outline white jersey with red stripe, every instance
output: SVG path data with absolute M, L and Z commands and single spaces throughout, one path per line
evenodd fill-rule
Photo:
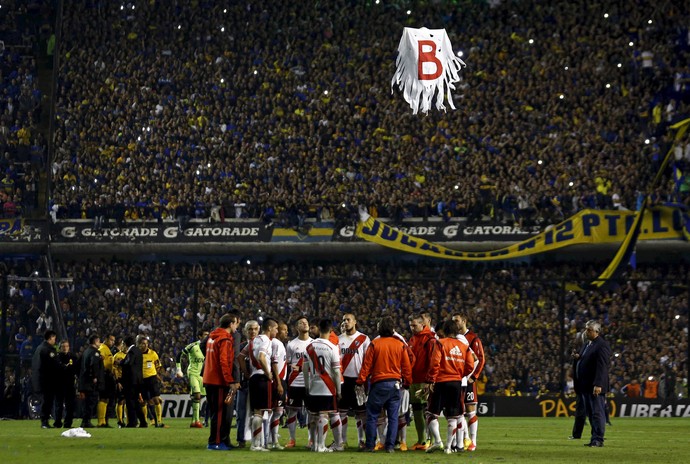
M 292 370 L 288 378 L 288 386 L 293 387 L 304 387 L 304 376 L 302 371 L 306 356 L 306 352 L 307 346 L 313 342 L 313 339 L 310 337 L 305 340 L 301 340 L 296 338 L 288 342 L 286 349 L 287 359 L 287 363 L 291 366 L 297 365 L 299 370 Z
M 349 335 L 344 332 L 339 335 L 339 344 L 342 372 L 344 377 L 358 377 L 361 369 L 363 360 L 370 343 L 369 337 L 358 331 L 351 335 Z
M 251 376 L 258 375 L 268 375 L 264 371 L 260 363 L 260 353 L 264 353 L 267 362 L 270 367 L 271 360 L 272 346 L 271 340 L 266 334 L 260 334 L 250 341 L 250 345 L 251 347 L 249 355 L 250 355 Z
M 286 380 L 287 376 L 286 349 L 284 344 L 278 338 L 273 338 L 271 341 L 271 364 L 277 364 L 278 377 L 283 380 Z
M 305 360 L 305 381 L 308 394 L 314 396 L 334 396 L 340 392 L 340 357 L 338 349 L 334 344 L 327 340 L 322 338 L 317 338 L 307 348 L 307 356 Z M 334 379 L 338 379 L 337 383 Z

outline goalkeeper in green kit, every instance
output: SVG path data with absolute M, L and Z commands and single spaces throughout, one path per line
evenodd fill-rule
M 182 358 L 186 357 L 188 361 L 187 374 L 188 380 L 190 387 L 190 394 L 192 402 L 192 421 L 190 425 L 191 428 L 203 428 L 200 418 L 200 405 L 202 396 L 206 395 L 205 389 L 203 385 L 202 368 L 203 370 L 205 357 L 201 347 L 200 342 L 208 337 L 209 331 L 204 331 L 199 333 L 200 339 L 187 345 L 181 352 L 176 365 L 177 369 L 177 376 L 181 378 L 184 376 L 181 366 Z

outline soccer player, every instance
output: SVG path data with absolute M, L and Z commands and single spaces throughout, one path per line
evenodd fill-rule
M 281 321 L 278 325 L 277 335 L 271 341 L 271 366 L 274 380 L 272 394 L 272 409 L 270 418 L 267 429 L 265 423 L 264 425 L 267 436 L 266 442 L 269 448 L 281 450 L 285 448 L 279 444 L 279 437 L 280 419 L 283 414 L 287 390 L 287 368 L 285 343 L 288 335 L 288 326 Z
M 370 343 L 370 338 L 357 330 L 357 321 L 355 315 L 349 312 L 343 315 L 341 326 L 343 330 L 339 337 L 339 345 L 341 360 L 341 369 L 343 373 L 342 397 L 338 404 L 342 428 L 341 439 L 336 441 L 332 447 L 334 451 L 342 451 L 347 444 L 347 436 L 348 414 L 350 410 L 354 411 L 359 447 L 365 447 L 365 431 L 364 426 L 366 419 L 366 405 L 358 403 L 355 391 L 356 381 L 361 369 L 363 360 Z
M 124 421 L 126 400 L 124 387 L 122 382 L 123 372 L 123 365 L 127 352 L 127 347 L 122 337 L 117 337 L 115 344 L 116 351 L 113 356 L 113 370 L 115 379 L 117 404 L 116 405 L 116 414 L 119 428 L 124 428 L 126 425 Z
M 270 318 L 265 318 L 262 324 L 262 333 L 249 342 L 249 355 L 251 371 L 249 382 L 249 389 L 250 405 L 253 412 L 252 421 L 252 438 L 251 451 L 268 451 L 263 442 L 264 438 L 263 422 L 264 416 L 268 417 L 272 407 L 271 395 L 272 391 L 273 373 L 271 367 L 271 340 L 277 335 L 278 327 L 277 320 Z
M 236 358 L 240 372 L 240 388 L 237 393 L 237 435 L 238 447 L 243 448 L 247 440 L 251 440 L 251 420 L 247 420 L 247 411 L 250 410 L 248 390 L 248 379 L 250 378 L 251 368 L 249 361 L 249 342 L 255 338 L 260 332 L 260 326 L 256 320 L 250 320 L 245 323 L 243 332 L 246 340 L 246 342 L 241 345 L 239 354 Z
M 413 383 L 410 388 L 410 402 L 412 406 L 415 427 L 418 437 L 417 442 L 412 446 L 412 450 L 425 450 L 429 447 L 426 441 L 426 431 L 425 420 L 423 414 L 423 410 L 426 403 L 424 396 L 418 393 L 425 391 L 425 384 L 429 384 L 430 380 L 428 376 L 431 359 L 434 351 L 437 348 L 435 334 L 430 330 L 423 315 L 419 313 L 409 317 L 409 323 L 412 334 L 409 343 L 410 348 L 413 353 L 415 358 L 412 370 Z
M 471 443 L 467 443 L 466 449 L 473 452 L 476 448 L 478 423 L 477 410 L 477 401 L 478 401 L 476 380 L 481 376 L 485 363 L 485 357 L 482 343 L 477 334 L 468 329 L 468 318 L 466 314 L 461 313 L 452 316 L 458 325 L 459 333 L 465 336 L 469 344 L 470 348 L 476 357 L 477 363 L 468 379 L 468 383 L 464 395 L 464 403 L 466 408 L 465 417 L 468 426 L 469 436 Z M 458 446 L 463 446 L 459 443 Z
M 443 451 L 450 455 L 457 430 L 459 417 L 464 411 L 461 392 L 463 378 L 467 361 L 474 363 L 474 358 L 467 344 L 457 338 L 459 329 L 457 323 L 451 319 L 440 323 L 436 331 L 439 336 L 438 345 L 440 349 L 434 350 L 429 369 L 431 383 L 425 387 L 429 392 L 429 399 L 426 412 L 427 424 L 433 442 L 426 452 L 430 453 L 443 448 L 443 444 L 440 434 L 438 418 L 442 410 L 447 419 L 447 445 Z
M 306 316 L 301 316 L 295 323 L 297 333 L 297 337 L 288 342 L 286 349 L 287 359 L 290 369 L 287 382 L 288 386 L 288 415 L 287 422 L 290 438 L 286 446 L 288 448 L 293 448 L 296 444 L 295 440 L 296 436 L 297 420 L 298 412 L 305 406 L 306 392 L 305 387 L 303 370 L 307 346 L 314 340 L 310 336 L 310 325 Z
M 162 401 L 160 397 L 160 377 L 161 365 L 158 354 L 149 346 L 149 339 L 145 336 L 141 336 L 139 342 L 139 347 L 142 351 L 143 363 L 143 398 L 153 410 L 154 414 L 154 425 L 158 428 L 169 428 L 162 422 Z
M 340 357 L 337 346 L 328 340 L 332 331 L 332 320 L 323 318 L 319 323 L 320 337 L 314 340 L 307 348 L 304 369 L 304 378 L 307 395 L 307 406 L 310 413 L 310 427 L 314 443 L 313 450 L 319 452 L 329 452 L 334 451 L 325 445 L 325 438 L 328 427 L 330 413 L 337 412 L 337 401 L 341 395 L 341 380 Z
M 205 357 L 200 346 L 201 340 L 209 336 L 209 332 L 202 329 L 199 333 L 199 339 L 187 345 L 180 353 L 176 367 L 176 375 L 181 379 L 184 375 L 181 368 L 182 358 L 188 358 L 187 376 L 190 388 L 190 393 L 192 404 L 192 421 L 189 427 L 196 428 L 203 428 L 200 418 L 200 404 L 202 396 L 206 396 L 206 391 L 203 384 L 202 371 L 204 364 Z
M 100 353 L 104 368 L 104 382 L 102 390 L 99 393 L 99 400 L 97 408 L 97 418 L 98 422 L 97 426 L 103 428 L 113 428 L 108 424 L 107 417 L 108 404 L 116 402 L 116 388 L 114 371 L 113 354 L 111 349 L 115 343 L 115 336 L 109 333 L 103 340 L 98 349 Z

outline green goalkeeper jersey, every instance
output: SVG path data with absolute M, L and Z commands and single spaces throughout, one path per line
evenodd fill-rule
M 187 357 L 189 363 L 187 371 L 187 376 L 196 375 L 200 375 L 204 364 L 205 359 L 200 347 L 200 341 L 195 341 L 185 347 L 180 354 L 180 358 L 177 367 L 180 367 L 182 356 Z

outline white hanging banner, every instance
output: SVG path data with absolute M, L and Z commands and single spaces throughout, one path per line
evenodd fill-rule
M 455 109 L 452 99 L 451 90 L 455 89 L 454 83 L 460 80 L 459 72 L 466 64 L 454 54 L 451 44 L 445 29 L 431 29 L 423 28 L 417 29 L 405 27 L 398 48 L 398 56 L 396 62 L 396 71 L 391 82 L 391 90 L 397 85 L 402 92 L 405 99 L 413 110 L 413 114 L 417 114 L 420 107 L 422 112 L 428 113 L 435 95 L 435 105 L 438 110 L 445 110 L 444 99 L 446 97 L 451 108 Z

